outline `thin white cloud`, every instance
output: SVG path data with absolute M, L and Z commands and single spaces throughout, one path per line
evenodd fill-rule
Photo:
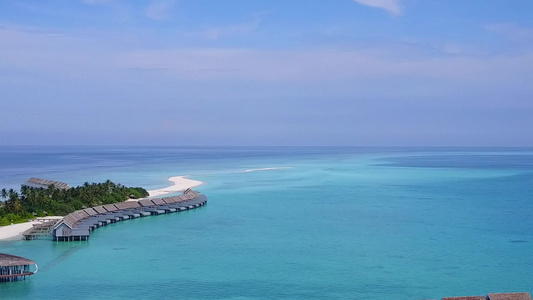
M 174 7 L 175 1 L 171 0 L 159 0 L 155 1 L 155 0 L 151 2 L 147 8 L 146 12 L 146 16 L 154 20 L 162 21 L 170 19 L 172 14 L 172 10 Z
M 107 2 L 110 0 L 81 0 L 83 3 L 92 5 L 93 4 L 98 4 Z
M 257 19 L 251 22 L 219 27 L 210 27 L 204 31 L 204 36 L 208 39 L 216 40 L 226 36 L 238 35 L 247 34 L 252 32 L 259 27 L 261 21 L 258 17 Z
M 399 15 L 403 14 L 403 10 L 399 2 L 399 0 L 353 0 L 361 5 L 365 5 L 370 7 L 377 8 L 385 10 L 394 15 Z
M 529 72 L 528 66 L 533 62 L 533 55 L 525 55 L 517 57 L 443 57 L 407 58 L 399 59 L 393 55 L 373 54 L 351 51 L 329 50 L 259 51 L 248 49 L 211 49 L 144 50 L 131 52 L 120 57 L 122 67 L 140 70 L 159 70 L 171 76 L 193 80 L 232 80 L 287 81 L 311 84 L 316 81 L 347 80 L 377 81 L 394 78 L 405 78 L 444 79 L 449 82 L 494 84 L 505 82 L 510 84 Z
M 191 82 L 207 82 L 215 84 L 229 82 L 252 82 L 277 85 L 294 84 L 311 89 L 318 83 L 335 82 L 335 87 L 347 84 L 345 89 L 349 89 L 349 83 L 369 83 L 380 84 L 384 82 L 409 81 L 434 82 L 437 86 L 442 82 L 452 83 L 462 87 L 470 86 L 476 89 L 488 87 L 497 90 L 499 86 L 509 90 L 531 93 L 531 87 L 524 82 L 531 77 L 531 66 L 533 62 L 533 52 L 511 55 L 420 55 L 417 49 L 402 49 L 395 45 L 370 49 L 320 49 L 266 50 L 243 48 L 189 48 L 185 47 L 145 50 L 142 41 L 124 43 L 114 35 L 100 35 L 82 38 L 57 32 L 45 32 L 0 26 L 0 65 L 6 70 L 16 70 L 17 80 L 30 80 L 22 74 L 40 74 L 40 77 L 88 80 L 105 78 L 108 82 L 143 78 L 148 75 L 171 80 L 187 80 Z M 391 91 L 408 93 L 419 86 L 414 86 L 407 89 Z M 4 72 L 0 77 L 11 78 L 13 74 Z
M 515 41 L 524 41 L 533 40 L 533 28 L 520 26 L 514 23 L 497 23 L 485 25 L 485 29 L 489 32 L 500 35 Z

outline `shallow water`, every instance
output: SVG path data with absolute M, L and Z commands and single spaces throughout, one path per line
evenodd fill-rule
M 0 182 L 3 187 L 15 187 L 32 176 L 65 181 L 72 185 L 109 179 L 128 185 L 137 185 L 152 189 L 167 186 L 166 177 L 184 175 L 207 183 L 197 189 L 208 196 L 208 206 L 187 212 L 132 220 L 97 229 L 88 242 L 56 243 L 49 241 L 0 242 L 0 251 L 30 258 L 38 262 L 40 271 L 28 281 L 0 284 L 0 299 L 38 299 L 69 298 L 74 295 L 79 299 L 167 298 L 198 299 L 419 299 L 518 291 L 531 292 L 533 254 L 533 151 L 526 149 L 437 149 L 255 148 L 56 148 L 0 147 Z

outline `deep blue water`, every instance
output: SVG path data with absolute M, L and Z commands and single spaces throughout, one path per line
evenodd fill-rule
M 72 185 L 109 179 L 128 185 L 142 186 L 151 189 L 167 186 L 166 177 L 184 175 L 207 183 L 197 189 L 209 197 L 208 206 L 193 211 L 127 221 L 96 230 L 88 242 L 56 243 L 49 241 L 22 241 L 0 242 L 0 251 L 23 256 L 37 261 L 41 270 L 28 281 L 0 284 L 0 299 L 51 299 L 62 298 L 93 299 L 157 298 L 208 299 L 424 299 L 448 296 L 520 291 L 532 292 L 533 272 L 533 149 L 289 148 L 174 148 L 0 147 L 0 187 L 15 188 L 30 177 L 40 177 L 68 182 Z

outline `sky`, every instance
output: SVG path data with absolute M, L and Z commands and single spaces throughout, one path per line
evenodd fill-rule
M 181 0 L 1 0 L 0 5 L 0 145 L 122 145 L 163 146 L 432 146 L 533 147 L 533 0 Z

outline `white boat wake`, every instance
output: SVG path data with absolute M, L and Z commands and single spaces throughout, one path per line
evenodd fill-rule
M 266 168 L 250 169 L 248 169 L 243 171 L 240 173 L 245 173 L 261 171 L 278 170 L 287 169 L 291 169 L 294 167 L 270 167 Z

